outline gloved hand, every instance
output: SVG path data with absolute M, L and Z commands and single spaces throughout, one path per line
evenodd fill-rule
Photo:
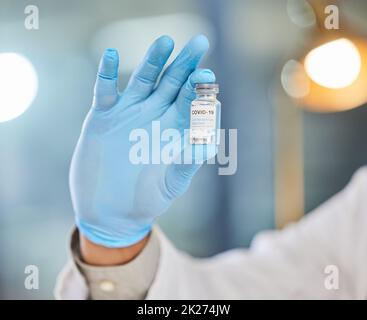
M 180 133 L 179 139 L 174 141 L 177 146 L 174 158 L 178 159 L 185 149 L 198 147 L 189 145 L 184 129 L 189 129 L 190 109 L 191 102 L 195 97 L 194 86 L 198 83 L 209 83 L 215 81 L 215 75 L 209 70 L 197 69 L 198 64 L 208 49 L 208 40 L 203 36 L 193 37 L 163 74 L 157 85 L 158 77 L 172 52 L 174 44 L 171 38 L 163 35 L 153 43 L 142 63 L 133 74 L 125 90 L 119 94 L 117 87 L 119 58 L 115 49 L 107 49 L 101 60 L 95 86 L 93 104 L 84 122 L 82 130 L 72 161 L 70 173 L 70 186 L 73 205 L 76 215 L 76 224 L 82 234 L 92 242 L 107 247 L 125 247 L 133 244 L 144 238 L 150 231 L 155 218 L 164 212 L 174 200 L 186 191 L 192 178 L 203 162 L 216 154 L 216 146 L 209 146 L 205 154 L 192 151 L 193 157 L 198 163 L 188 164 L 181 164 L 176 161 L 152 164 L 152 154 L 157 146 L 152 140 L 152 121 L 159 121 L 161 132 L 166 129 L 177 129 Z M 150 162 L 137 164 L 131 159 L 132 147 L 136 142 L 130 141 L 133 130 L 138 128 L 146 130 L 149 136 L 149 143 L 147 152 Z M 163 148 L 168 142 L 161 143 L 157 147 Z

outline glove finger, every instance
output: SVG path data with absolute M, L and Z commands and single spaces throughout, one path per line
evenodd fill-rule
M 165 71 L 159 84 L 153 95 L 160 102 L 159 105 L 167 105 L 173 102 L 176 98 L 182 86 L 185 82 L 190 74 L 194 71 L 208 50 L 209 46 L 208 39 L 202 34 L 191 39 L 176 58 L 172 64 Z
M 179 115 L 189 119 L 190 115 L 190 109 L 192 101 L 196 98 L 195 85 L 201 83 L 214 83 L 216 80 L 215 74 L 209 69 L 197 69 L 191 74 L 185 84 L 181 89 L 179 94 L 176 100 L 175 105 L 179 113 Z
M 106 49 L 100 61 L 97 77 L 94 89 L 93 107 L 100 109 L 108 109 L 112 107 L 116 102 L 118 97 L 118 92 L 117 87 L 118 75 L 119 59 L 118 52 L 114 49 Z
M 155 41 L 151 46 L 142 62 L 132 75 L 124 92 L 124 98 L 129 99 L 129 103 L 135 103 L 144 100 L 150 95 L 154 88 L 157 80 L 162 70 L 173 50 L 174 46 L 173 40 L 167 36 L 162 36 Z

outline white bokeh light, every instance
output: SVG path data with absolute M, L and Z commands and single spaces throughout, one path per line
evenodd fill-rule
M 31 62 L 22 55 L 15 53 L 0 53 L 0 122 L 3 122 L 11 120 L 19 116 L 26 111 L 32 103 L 37 93 L 38 87 L 38 79 L 37 74 Z
M 337 89 L 346 87 L 352 84 L 357 78 L 361 69 L 361 57 L 359 52 L 355 45 L 348 39 L 344 38 L 329 42 L 314 49 L 306 56 L 305 63 L 305 69 L 309 77 L 315 82 L 320 85 L 328 88 Z

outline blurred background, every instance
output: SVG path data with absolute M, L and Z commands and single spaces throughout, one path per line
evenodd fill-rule
M 221 91 L 219 98 L 222 103 L 222 128 L 238 128 L 238 169 L 234 176 L 218 176 L 216 166 L 205 166 L 195 178 L 190 189 L 159 222 L 166 233 L 178 247 L 196 256 L 208 256 L 233 247 L 247 247 L 257 232 L 277 227 L 302 216 L 304 212 L 309 212 L 345 186 L 355 170 L 367 161 L 367 109 L 363 107 L 341 112 L 318 113 L 302 108 L 302 103 L 295 103 L 286 93 L 288 77 L 283 66 L 291 59 L 297 59 L 311 41 L 315 20 L 304 1 L 270 0 L 160 0 L 152 1 L 134 0 L 23 1 L 0 0 L 0 75 L 6 68 L 17 67 L 22 75 L 14 99 L 28 99 L 31 103 L 26 112 L 11 120 L 0 123 L 0 298 L 37 299 L 51 298 L 56 276 L 66 261 L 68 238 L 74 220 L 68 188 L 68 173 L 71 156 L 84 118 L 90 106 L 98 60 L 105 47 L 119 48 L 121 60 L 121 89 L 151 42 L 161 34 L 168 34 L 176 40 L 176 53 L 194 34 L 205 33 L 211 42 L 211 50 L 203 64 L 216 72 Z M 362 33 L 367 30 L 367 2 L 363 0 L 344 1 L 340 9 L 346 20 Z M 40 290 L 26 290 L 24 286 L 26 265 L 39 266 Z M 26 30 L 24 23 L 26 6 L 31 4 L 39 8 L 39 30 Z M 5 97 L 10 92 L 3 92 L 0 80 L 0 120 L 10 116 Z M 281 210 L 285 204 L 295 212 L 284 219 Z M 327 111 L 328 100 L 323 99 L 323 111 Z M 3 53 L 18 53 L 9 57 Z

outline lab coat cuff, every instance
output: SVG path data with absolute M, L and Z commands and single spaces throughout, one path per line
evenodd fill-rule
M 79 293 L 78 297 L 82 299 L 118 299 L 122 300 L 135 299 L 144 299 L 154 279 L 157 270 L 160 257 L 160 246 L 157 234 L 157 227 L 154 227 L 150 237 L 146 246 L 138 256 L 128 263 L 118 266 L 110 266 L 106 267 L 94 266 L 89 265 L 82 261 L 80 253 L 78 229 L 74 228 L 71 235 L 70 242 L 69 254 L 71 258 L 67 266 L 59 277 L 58 285 L 55 291 L 56 298 L 68 298 L 75 299 L 71 287 L 75 287 Z

